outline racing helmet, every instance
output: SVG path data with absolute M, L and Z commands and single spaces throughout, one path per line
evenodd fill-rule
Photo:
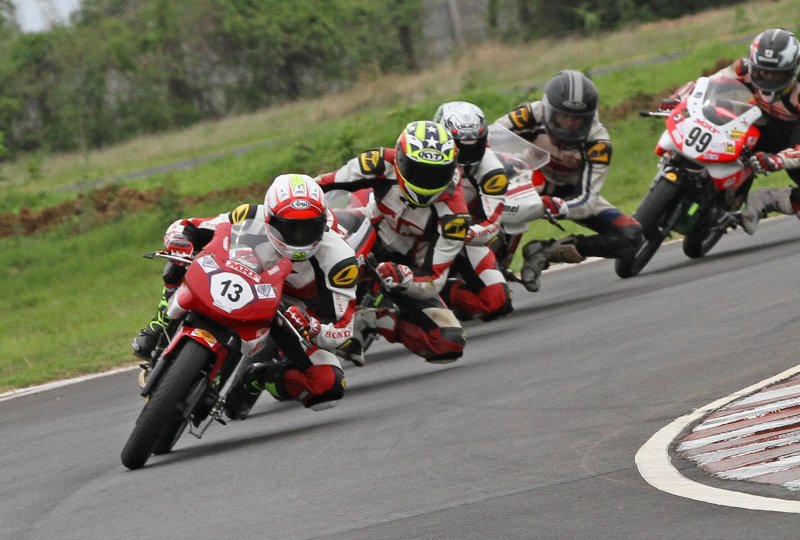
M 281 174 L 275 178 L 266 193 L 264 203 L 266 212 L 267 230 L 270 241 L 278 252 L 294 261 L 303 261 L 313 256 L 319 247 L 326 227 L 326 205 L 322 190 L 309 175 L 298 174 Z
M 408 124 L 397 139 L 395 168 L 398 186 L 405 201 L 412 206 L 423 207 L 431 205 L 448 187 L 456 170 L 456 148 L 454 139 L 444 126 L 432 121 L 416 121 Z
M 488 135 L 488 128 L 483 111 L 477 106 L 471 103 L 463 101 L 455 101 L 442 104 L 435 113 L 433 120 L 445 126 L 453 136 L 458 150 L 457 155 L 457 163 L 468 166 L 477 164 L 481 161 L 485 153 Z
M 558 73 L 546 83 L 542 101 L 544 109 L 544 123 L 549 134 L 559 140 L 568 143 L 576 143 L 585 141 L 588 137 L 596 111 L 598 102 L 598 92 L 593 82 L 581 72 L 570 70 L 565 70 Z
M 792 32 L 777 28 L 767 30 L 757 35 L 751 44 L 748 59 L 748 69 L 751 81 L 761 98 L 770 103 L 776 100 L 782 92 L 796 84 L 800 65 L 800 44 Z

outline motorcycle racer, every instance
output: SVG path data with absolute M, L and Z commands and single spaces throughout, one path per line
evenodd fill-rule
M 458 276 L 449 280 L 442 293 L 445 302 L 455 310 L 463 320 L 478 316 L 485 322 L 513 311 L 510 292 L 505 278 L 497 263 L 494 252 L 487 245 L 497 240 L 508 181 L 504 166 L 487 143 L 489 130 L 482 110 L 474 104 L 462 101 L 454 101 L 442 104 L 435 113 L 433 120 L 445 126 L 453 136 L 458 151 L 457 160 L 467 181 L 462 183 L 463 193 L 473 222 L 468 229 L 464 247 L 454 261 L 452 275 Z
M 755 152 L 750 162 L 755 170 L 764 174 L 784 170 L 794 182 L 800 186 L 800 83 L 800 43 L 792 32 L 778 27 L 760 32 L 752 41 L 747 56 L 739 58 L 730 65 L 709 77 L 735 79 L 746 85 L 753 93 L 755 102 L 761 110 L 765 124 L 760 126 L 761 137 L 754 148 Z M 749 234 L 755 234 L 759 220 L 772 211 L 800 217 L 800 187 L 788 187 L 783 189 L 763 188 L 750 193 L 742 217 L 743 228 Z M 670 110 L 692 91 L 693 83 L 687 83 L 676 90 L 672 97 L 662 101 L 661 110 Z
M 520 105 L 498 120 L 499 124 L 550 153 L 550 161 L 536 172 L 534 180 L 542 184 L 542 202 L 546 210 L 557 219 L 569 219 L 596 232 L 595 236 L 573 235 L 559 240 L 532 241 L 523 246 L 523 265 L 521 271 L 521 281 L 528 291 L 538 291 L 541 272 L 552 262 L 578 263 L 589 257 L 619 258 L 634 253 L 642 239 L 641 228 L 637 221 L 612 205 L 599 194 L 607 177 L 612 154 L 612 147 L 607 130 L 600 122 L 597 112 L 598 94 L 596 87 L 583 73 L 564 69 L 546 83 L 542 100 Z
M 359 332 L 377 332 L 390 342 L 400 342 L 410 351 L 432 363 L 452 362 L 462 356 L 465 340 L 462 325 L 438 295 L 444 286 L 453 261 L 464 245 L 469 225 L 469 217 L 461 186 L 461 175 L 456 163 L 456 147 L 452 135 L 441 125 L 431 121 L 416 121 L 408 124 L 400 134 L 394 148 L 377 147 L 366 151 L 350 160 L 337 170 L 319 175 L 315 180 L 327 191 L 338 189 L 354 192 L 366 189 L 371 190 L 366 208 L 367 215 L 377 229 L 378 237 L 373 252 L 381 262 L 377 269 L 384 287 L 396 292 L 397 311 L 378 309 L 371 318 L 363 318 L 367 327 Z
M 358 269 L 354 252 L 338 233 L 331 231 L 328 226 L 330 215 L 327 211 L 322 190 L 309 176 L 298 174 L 282 174 L 275 178 L 266 193 L 263 204 L 242 204 L 231 212 L 208 218 L 189 218 L 177 220 L 167 230 L 164 237 L 165 252 L 177 255 L 193 255 L 210 241 L 218 223 L 237 223 L 245 219 L 261 219 L 266 221 L 270 244 L 279 254 L 293 261 L 292 272 L 284 284 L 283 301 L 290 305 L 284 312 L 285 317 L 311 344 L 303 358 L 291 358 L 284 362 L 268 361 L 254 364 L 246 371 L 242 387 L 233 390 L 226 401 L 226 413 L 229 417 L 243 419 L 264 389 L 278 400 L 299 400 L 305 407 L 317 410 L 334 406 L 343 397 L 346 385 L 343 371 L 337 356 L 332 352 L 338 348 L 346 349 L 352 346 L 356 280 Z M 135 355 L 150 362 L 152 352 L 169 322 L 165 312 L 169 299 L 183 279 L 187 268 L 180 263 L 168 262 L 164 270 L 164 290 L 156 316 L 134 339 L 132 345 Z M 273 324 L 272 335 L 280 345 L 291 336 L 287 330 Z M 151 366 L 144 362 L 140 384 Z

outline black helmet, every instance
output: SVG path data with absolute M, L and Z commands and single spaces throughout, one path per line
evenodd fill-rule
M 442 104 L 435 113 L 433 120 L 443 125 L 450 131 L 458 147 L 457 162 L 463 165 L 471 165 L 479 163 L 485 154 L 488 135 L 488 128 L 483 111 L 477 106 L 471 103 L 462 101 L 454 101 Z
M 544 122 L 549 134 L 564 142 L 581 142 L 586 140 L 589 134 L 598 104 L 598 93 L 594 84 L 583 73 L 572 70 L 564 70 L 549 80 L 545 87 L 544 96 L 542 100 L 544 108 Z
M 800 45 L 792 32 L 782 29 L 769 29 L 756 36 L 751 45 L 748 60 L 748 66 L 750 79 L 764 101 L 772 102 L 786 89 L 793 85 L 797 80 L 798 71 L 800 67 Z

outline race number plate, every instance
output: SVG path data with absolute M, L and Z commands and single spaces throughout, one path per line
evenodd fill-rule
M 210 290 L 214 305 L 229 313 L 235 310 L 240 309 L 250 303 L 254 298 L 253 290 L 250 284 L 240 275 L 228 272 L 221 272 L 211 276 Z

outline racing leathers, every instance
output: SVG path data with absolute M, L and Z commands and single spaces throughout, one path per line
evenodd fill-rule
M 232 417 L 244 417 L 262 389 L 267 390 L 278 400 L 299 400 L 305 407 L 317 410 L 334 406 L 344 395 L 346 384 L 344 374 L 338 358 L 332 351 L 346 347 L 353 337 L 353 317 L 355 310 L 357 264 L 353 250 L 338 233 L 326 229 L 319 248 L 308 260 L 292 261 L 292 271 L 284 283 L 283 300 L 285 304 L 300 307 L 319 321 L 319 331 L 309 339 L 311 346 L 303 352 L 285 356 L 284 362 L 274 366 L 267 380 L 245 379 L 244 387 L 251 397 L 241 414 L 228 414 Z M 180 233 L 188 239 L 197 251 L 207 244 L 213 236 L 217 223 L 237 223 L 245 219 L 265 220 L 265 207 L 260 204 L 243 204 L 231 212 L 210 218 L 189 218 L 176 221 L 166 230 L 165 239 Z M 170 262 L 164 268 L 165 291 L 174 290 L 183 278 L 187 268 Z M 293 341 L 287 330 L 273 323 L 272 336 L 281 347 Z M 232 402 L 237 399 L 232 394 L 228 399 Z M 299 347 L 294 347 L 295 352 L 300 351 Z
M 621 258 L 633 254 L 640 244 L 642 236 L 641 227 L 635 219 L 616 208 L 600 195 L 600 191 L 607 177 L 612 154 L 612 147 L 608 133 L 595 113 L 586 141 L 572 143 L 565 143 L 550 135 L 544 123 L 544 105 L 540 100 L 518 106 L 496 122 L 548 152 L 550 156 L 549 162 L 534 173 L 534 182 L 542 185 L 536 188 L 545 196 L 564 201 L 558 217 L 571 220 L 596 232 L 596 235 L 575 235 L 556 241 L 532 242 L 523 247 L 523 255 L 526 262 L 533 260 L 538 268 L 545 268 L 549 262 L 579 262 L 587 257 Z M 538 274 L 535 283 L 528 290 L 538 290 Z
M 472 221 L 468 230 L 464 247 L 454 261 L 450 279 L 442 295 L 447 303 L 462 318 L 480 317 L 484 322 L 511 313 L 512 306 L 510 291 L 503 272 L 499 269 L 495 255 L 488 245 L 496 241 L 501 228 L 501 219 L 508 183 L 505 168 L 493 150 L 487 148 L 481 160 L 474 164 L 462 165 L 463 177 L 467 180 L 462 182 L 463 193 Z
M 397 152 L 391 148 L 374 148 L 350 160 L 338 170 L 320 175 L 315 179 L 325 191 L 340 189 L 352 192 L 371 190 L 365 211 L 379 233 L 373 252 L 379 261 L 387 261 L 408 266 L 413 271 L 413 278 L 398 294 L 392 295 L 398 310 L 376 309 L 373 318 L 365 316 L 369 331 L 376 331 L 390 342 L 400 342 L 410 351 L 433 363 L 441 363 L 453 361 L 462 356 L 465 343 L 464 331 L 459 321 L 439 296 L 445 284 L 454 259 L 462 249 L 468 232 L 469 217 L 461 186 L 461 173 L 457 169 L 449 186 L 431 206 L 415 207 L 406 203 L 398 186 L 394 162 Z

